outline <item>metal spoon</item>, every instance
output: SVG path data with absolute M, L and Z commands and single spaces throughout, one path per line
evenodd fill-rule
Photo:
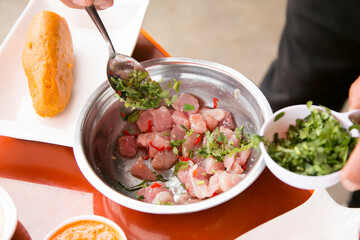
M 111 80 L 112 77 L 116 79 L 120 78 L 123 80 L 129 79 L 129 72 L 136 70 L 146 72 L 145 68 L 137 61 L 133 58 L 116 52 L 101 19 L 100 18 L 94 5 L 84 7 L 87 12 L 97 27 L 107 44 L 109 51 L 109 58 L 107 66 L 107 75 L 108 81 L 111 87 L 116 91 L 115 85 Z M 126 96 L 124 93 L 120 96 L 125 100 Z
M 311 176 L 301 175 L 290 171 L 280 166 L 272 159 L 268 153 L 264 143 L 260 142 L 260 149 L 264 157 L 265 163 L 274 175 L 284 182 L 294 187 L 306 189 L 313 189 L 330 187 L 340 181 L 340 171 L 334 172 L 334 173 L 322 176 Z M 266 139 L 272 141 L 273 139 L 274 133 L 278 133 L 280 138 L 284 138 L 290 124 L 295 124 L 296 119 L 303 119 L 311 113 L 306 104 L 302 105 L 295 105 L 281 109 L 276 112 L 265 122 L 260 131 L 260 135 Z M 331 110 L 331 114 L 340 122 L 343 128 L 347 129 L 354 124 L 351 120 L 359 119 L 360 113 L 360 109 L 356 109 L 345 113 L 341 113 Z M 356 129 L 351 129 L 350 134 L 354 137 L 358 137 L 360 132 Z M 322 112 L 325 109 L 319 106 L 313 106 Z M 274 119 L 282 113 L 285 114 L 277 120 Z

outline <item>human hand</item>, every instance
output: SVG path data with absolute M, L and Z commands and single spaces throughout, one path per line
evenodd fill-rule
M 113 4 L 113 0 L 61 0 L 63 3 L 69 7 L 74 8 L 82 8 L 86 6 L 89 6 L 93 4 L 97 9 L 102 10 L 111 7 Z
M 360 142 L 359 139 L 357 144 L 350 155 L 346 164 L 343 169 L 341 177 L 341 181 L 343 185 L 347 190 L 351 191 L 355 191 L 360 189 Z M 360 108 L 360 76 L 351 86 L 349 92 L 349 106 L 348 110 L 356 109 Z

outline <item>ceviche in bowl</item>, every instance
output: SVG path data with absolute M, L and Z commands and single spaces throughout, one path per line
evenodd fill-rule
M 90 97 L 83 107 L 78 117 L 75 129 L 74 152 L 76 160 L 82 173 L 93 186 L 108 198 L 121 205 L 139 211 L 160 214 L 173 214 L 194 212 L 210 208 L 229 200 L 243 191 L 260 175 L 265 165 L 260 151 L 253 148 L 252 135 L 258 133 L 262 125 L 272 114 L 271 109 L 266 99 L 256 85 L 239 72 L 220 64 L 201 60 L 182 58 L 164 58 L 142 62 L 150 76 L 146 87 L 159 84 L 163 91 L 159 95 L 165 98 L 149 110 L 136 110 L 128 107 L 128 103 L 120 101 L 118 97 L 122 92 L 116 93 L 104 82 Z

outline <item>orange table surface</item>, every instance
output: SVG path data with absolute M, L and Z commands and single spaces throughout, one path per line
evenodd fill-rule
M 65 215 L 57 212 L 69 210 L 71 215 L 79 212 L 104 216 L 117 222 L 123 229 L 129 239 L 233 239 L 263 223 L 276 217 L 300 205 L 310 197 L 310 192 L 291 187 L 281 182 L 266 169 L 250 187 L 233 199 L 216 207 L 195 213 L 176 215 L 160 215 L 143 213 L 123 207 L 113 202 L 104 196 L 91 186 L 83 176 L 77 165 L 71 148 L 44 143 L 22 140 L 0 136 L 0 183 L 12 196 L 18 209 L 18 226 L 12 239 L 41 239 L 54 227 L 64 220 Z M 140 61 L 154 58 L 170 56 L 142 29 L 133 56 Z

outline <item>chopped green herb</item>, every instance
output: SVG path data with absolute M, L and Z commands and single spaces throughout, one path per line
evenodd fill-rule
M 165 99 L 165 103 L 168 107 L 169 106 L 175 103 L 176 101 L 177 103 L 177 95 L 172 95 L 171 98 L 167 98 Z
M 147 71 L 139 71 L 134 69 L 134 70 L 128 73 L 128 79 L 116 79 L 111 76 L 111 81 L 115 88 L 118 93 L 117 95 L 122 99 L 124 99 L 126 108 L 127 107 L 143 109 L 158 108 L 162 102 L 168 103 L 170 102 L 169 95 L 169 91 L 164 91 L 158 82 L 152 80 L 149 76 Z M 175 81 L 176 88 L 175 90 L 179 88 L 180 82 Z
M 136 122 L 139 118 L 142 112 L 141 110 L 136 110 L 134 111 L 129 114 L 125 116 L 125 119 L 130 122 Z
M 277 114 L 274 119 L 274 123 L 275 122 L 277 121 L 285 115 L 285 112 L 280 112 L 282 113 Z
M 176 92 L 177 93 L 179 93 L 179 90 L 181 82 L 180 81 L 176 81 L 176 79 L 173 79 L 174 83 L 173 88 Z
M 170 140 L 170 143 L 171 147 L 177 147 L 184 143 L 186 140 L 187 139 L 184 139 L 180 140 Z
M 159 181 L 163 182 L 167 182 L 168 180 L 164 178 L 161 174 L 157 174 L 159 175 L 156 175 L 156 177 Z
M 184 111 L 187 112 L 191 110 L 195 110 L 195 106 L 190 104 L 184 103 L 183 106 Z
M 305 119 L 297 119 L 295 125 L 290 125 L 286 134 L 286 138 L 280 139 L 278 134 L 274 134 L 274 138 L 272 142 L 264 140 L 264 143 L 271 158 L 281 166 L 295 173 L 314 176 L 325 175 L 338 171 L 344 166 L 358 139 L 351 136 L 347 130 L 341 127 L 340 122 L 333 117 L 329 109 L 325 107 L 325 111 L 320 111 L 312 106 L 312 102 L 308 102 L 307 105 L 311 113 Z
M 187 168 L 188 166 L 188 161 L 179 161 L 175 166 L 174 170 L 173 175 L 177 175 L 179 170 L 182 170 Z
M 144 196 L 142 195 L 138 196 L 138 194 L 135 194 L 135 198 L 139 200 L 143 200 L 144 198 Z
M 204 180 L 200 180 L 199 182 L 198 180 L 196 184 L 199 185 L 203 185 L 205 183 Z
M 146 180 L 145 180 L 138 184 L 134 186 L 130 187 L 126 187 L 117 180 L 115 178 L 114 182 L 115 180 L 116 185 L 120 187 L 122 189 L 128 191 L 136 191 L 142 188 L 144 188 L 150 185 L 148 181 Z
M 187 135 L 191 135 L 193 133 L 193 129 L 187 129 L 184 125 L 180 124 L 180 125 L 184 130 L 185 128 L 186 134 Z
M 223 134 L 225 133 L 221 132 L 220 133 L 217 137 L 216 139 L 221 143 L 227 143 L 227 137 Z
M 247 138 L 243 132 L 243 128 L 235 129 L 235 133 L 241 137 L 240 142 L 240 147 L 235 147 L 231 144 L 227 144 L 227 140 L 225 136 L 222 132 L 219 133 L 218 127 L 213 132 L 207 131 L 205 132 L 206 144 L 196 150 L 199 155 L 204 158 L 211 157 L 218 161 L 223 162 L 226 155 L 230 154 L 230 156 L 238 152 L 241 152 L 245 150 L 253 147 L 253 143 Z

